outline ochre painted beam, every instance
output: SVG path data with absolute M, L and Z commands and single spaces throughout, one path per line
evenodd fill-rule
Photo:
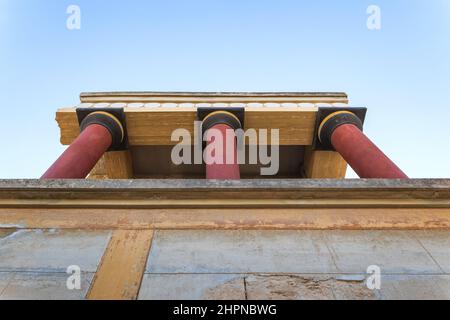
M 396 229 L 400 230 L 415 229 L 450 229 L 450 208 L 324 208 L 270 209 L 264 208 L 256 209 L 111 209 L 0 209 L 0 217 L 3 225 L 8 226 L 35 229 L 102 229 L 106 230 L 123 229 L 147 230 L 160 229 L 205 229 L 214 230 L 218 229 L 281 230 L 315 230 L 338 229 L 348 230 L 371 229 Z
M 143 276 L 145 270 L 153 236 L 153 230 L 118 230 L 113 232 L 112 237 L 105 252 L 88 293 L 87 298 L 91 300 L 136 300 L 138 295 Z
M 176 108 L 136 109 L 125 108 L 128 138 L 131 146 L 152 145 L 173 145 L 179 142 L 170 141 L 172 133 L 175 129 L 182 128 L 187 129 L 193 138 L 194 132 L 194 122 L 197 118 L 197 109 L 194 107 L 180 107 Z M 267 107 L 263 108 L 257 107 L 246 107 L 246 120 L 245 129 L 249 128 L 258 129 L 280 129 L 280 145 L 311 145 L 314 133 L 317 111 L 317 107 L 279 107 L 275 108 Z M 79 134 L 79 127 L 75 108 L 61 109 L 57 111 L 56 118 L 60 128 L 61 138 L 61 143 L 68 146 Z
M 330 151 L 316 151 L 311 148 L 313 147 L 306 147 L 304 161 L 304 169 L 305 177 L 309 179 L 344 179 L 346 175 L 347 168 L 347 164 L 340 154 L 336 152 Z
M 106 174 L 109 179 L 133 179 L 133 168 L 131 152 L 128 150 L 125 151 L 115 151 L 107 152 L 104 157 Z
M 92 180 L 99 180 L 108 179 L 105 166 L 105 156 L 104 154 L 100 160 L 99 160 L 95 166 L 91 171 L 87 177 L 87 179 Z
M 111 151 L 104 154 L 104 155 L 98 162 L 87 178 L 91 180 L 116 179 L 133 179 L 134 177 L 132 158 L 131 152 L 128 150 L 123 151 Z

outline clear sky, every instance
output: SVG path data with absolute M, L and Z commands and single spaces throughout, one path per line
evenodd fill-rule
M 0 178 L 38 178 L 65 148 L 59 145 L 59 130 L 54 118 L 57 107 L 77 105 L 79 93 L 85 91 L 341 91 L 348 93 L 352 106 L 367 106 L 369 110 L 365 131 L 410 176 L 415 178 L 450 177 L 450 0 L 360 0 L 356 1 L 246 0 L 197 1 L 167 0 L 154 1 L 58 0 L 0 0 L 0 57 L 1 137 Z M 368 30 L 366 23 L 368 6 L 373 4 L 381 7 L 381 30 Z M 67 7 L 73 4 L 81 8 L 81 30 L 66 29 Z

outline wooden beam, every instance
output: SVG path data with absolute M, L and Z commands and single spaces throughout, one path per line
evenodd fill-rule
M 134 177 L 133 172 L 133 168 L 131 152 L 128 150 L 124 151 L 114 151 L 108 152 L 100 159 L 87 178 L 91 180 L 118 179 L 131 179 Z
M 284 102 L 307 103 L 348 103 L 348 97 L 345 93 L 337 92 L 216 92 L 124 92 L 90 92 L 86 93 L 81 93 L 80 98 L 81 102 L 86 103 L 108 102 L 111 103 L 136 102 L 158 102 L 163 103 L 167 102 L 172 103 L 176 102 L 181 103 L 203 103 L 226 102 L 230 103 L 251 102 Z
M 105 230 L 126 229 L 142 230 L 165 229 L 183 230 L 188 229 L 201 229 L 216 230 L 220 229 L 279 230 L 315 230 L 338 229 L 346 230 L 369 229 L 450 229 L 450 208 L 444 208 L 346 208 L 335 208 L 257 209 L 121 209 L 12 209 L 0 209 L 0 220 L 3 227 L 18 227 L 28 229 L 101 229 Z
M 176 108 L 145 108 L 137 109 L 125 108 L 127 128 L 130 146 L 155 145 L 175 145 L 179 141 L 171 141 L 172 132 L 176 129 L 181 128 L 187 129 L 193 138 L 194 134 L 194 122 L 197 117 L 197 108 L 193 107 L 180 107 Z M 317 111 L 317 107 L 267 107 L 263 108 L 255 107 L 246 107 L 246 128 L 261 129 L 280 129 L 280 145 L 311 145 L 313 137 Z M 67 145 L 74 141 L 79 134 L 79 127 L 75 108 L 57 110 L 56 119 L 60 127 L 61 139 L 61 143 Z
M 153 237 L 153 230 L 116 230 L 113 234 L 106 250 L 102 258 L 101 263 L 95 275 L 93 282 L 86 297 L 91 300 L 136 300 L 138 295 Z
M 104 156 L 105 165 L 106 173 L 108 179 L 133 179 L 133 168 L 131 152 L 128 150 L 124 151 L 115 151 L 107 152 Z
M 313 179 L 344 179 L 346 175 L 347 168 L 347 164 L 346 162 L 339 153 L 330 151 L 316 151 L 311 148 L 313 147 L 306 147 L 304 161 L 304 173 L 306 178 Z
M 103 156 L 98 162 L 94 168 L 91 171 L 87 178 L 88 179 L 93 180 L 97 180 L 108 179 L 108 176 L 106 171 L 105 162 L 105 156 Z

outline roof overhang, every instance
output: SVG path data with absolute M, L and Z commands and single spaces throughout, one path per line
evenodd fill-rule
M 313 151 L 312 146 L 316 129 L 316 123 L 319 107 L 348 107 L 348 98 L 345 93 L 275 92 L 210 93 L 202 92 L 95 92 L 93 93 L 82 93 L 80 104 L 72 107 L 59 109 L 55 115 L 60 128 L 60 139 L 62 144 L 68 145 L 74 141 L 80 133 L 77 109 L 84 108 L 106 110 L 110 108 L 124 108 L 129 146 L 132 151 L 132 160 L 138 170 L 142 162 L 135 156 L 147 153 L 155 154 L 162 152 L 158 157 L 163 158 L 171 155 L 165 151 L 179 142 L 172 140 L 172 133 L 177 129 L 186 129 L 193 138 L 195 136 L 194 123 L 197 119 L 197 110 L 201 107 L 219 108 L 232 107 L 245 108 L 245 129 L 266 130 L 270 134 L 271 130 L 279 130 L 279 145 L 284 148 L 285 158 L 294 153 L 300 153 L 302 157 L 295 157 L 296 163 L 287 163 L 287 167 L 282 170 L 295 179 L 304 175 L 309 178 L 345 178 L 346 164 L 340 156 L 334 152 Z M 169 168 L 168 175 L 164 171 L 165 177 L 176 177 L 180 168 Z M 191 168 L 182 169 L 181 176 L 185 178 L 197 178 L 189 172 Z M 157 177 L 153 175 L 143 174 L 150 168 L 145 168 L 139 172 L 134 176 Z M 296 172 L 288 172 L 289 167 L 297 167 Z M 93 176 L 106 176 L 101 172 Z M 272 143 L 269 138 L 268 144 Z

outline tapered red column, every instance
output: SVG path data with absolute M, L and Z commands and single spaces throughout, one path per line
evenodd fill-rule
M 81 133 L 59 158 L 55 162 L 40 179 L 85 179 L 99 160 L 111 146 L 123 140 L 124 134 L 123 128 L 118 120 L 113 116 L 104 112 L 96 112 L 86 117 L 81 126 Z
M 351 124 L 345 124 L 335 129 L 332 135 L 331 140 L 333 146 L 342 156 L 358 175 L 362 178 L 380 178 L 393 179 L 400 178 L 405 179 L 409 177 L 391 160 L 357 127 Z
M 240 180 L 240 170 L 238 162 L 237 147 L 237 140 L 235 131 L 242 128 L 242 124 L 239 118 L 231 112 L 223 110 L 219 110 L 210 113 L 203 119 L 202 126 L 203 133 L 206 137 L 207 144 L 204 152 L 206 167 L 206 178 L 212 180 Z
M 212 148 L 214 153 L 206 152 L 205 156 L 206 168 L 206 179 L 225 180 L 240 180 L 240 169 L 237 160 L 237 146 L 236 137 L 232 128 L 225 124 L 218 124 L 213 126 L 207 132 L 207 148 L 212 146 L 214 143 L 214 148 Z M 216 141 L 216 139 L 221 139 L 221 141 Z M 227 131 L 229 136 L 227 137 Z
M 353 113 L 344 111 L 333 114 L 326 118 L 319 129 L 319 134 L 320 140 L 332 146 L 347 162 L 358 175 L 361 178 L 405 179 L 409 177 L 374 144 L 362 131 L 362 123 Z
M 42 177 L 42 179 L 84 179 L 94 167 L 98 161 L 109 148 L 111 144 L 112 140 L 110 132 L 104 127 L 98 124 L 94 124 L 85 129 L 78 137 L 66 150 L 47 171 Z

